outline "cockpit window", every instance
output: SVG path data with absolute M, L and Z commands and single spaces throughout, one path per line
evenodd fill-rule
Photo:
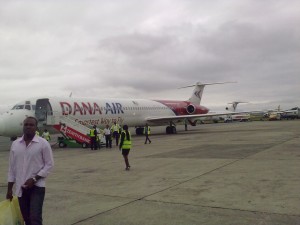
M 11 109 L 14 110 L 25 109 L 29 110 L 33 109 L 34 110 L 35 109 L 35 105 L 32 105 L 32 106 L 28 104 L 24 105 L 16 104 L 18 105 L 16 105 Z
M 15 105 L 12 109 L 14 110 L 23 109 L 24 109 L 24 105 Z

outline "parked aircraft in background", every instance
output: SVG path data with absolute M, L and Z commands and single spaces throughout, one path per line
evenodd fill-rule
M 227 122 L 236 121 L 243 122 L 250 121 L 250 115 L 249 113 L 239 112 L 239 113 L 232 115 L 228 115 L 228 117 L 224 119 L 226 120 L 223 122 Z M 227 103 L 232 105 L 231 110 L 231 111 L 237 112 L 236 111 L 237 105 L 240 103 L 246 103 L 248 102 L 237 101 L 233 101 L 235 102 Z M 229 108 L 226 108 L 226 110 L 230 110 Z
M 237 101 L 233 101 L 235 102 L 227 103 L 231 105 L 231 107 L 225 107 L 226 111 L 218 112 L 210 112 L 210 114 L 216 113 L 214 114 L 217 114 L 211 117 L 207 117 L 206 120 L 210 120 L 216 123 L 220 121 L 228 122 L 237 121 L 249 121 L 250 119 L 250 114 L 248 113 L 242 112 L 238 112 L 236 111 L 238 103 L 246 103 L 248 102 Z M 220 113 L 224 113 L 224 115 L 217 115 Z M 234 113 L 236 114 L 231 114 Z
M 287 110 L 280 110 L 280 106 L 277 111 L 272 111 L 267 114 L 269 120 L 273 120 L 290 119 L 296 119 L 300 118 L 300 111 L 299 107 L 295 107 L 291 109 Z
M 147 123 L 151 126 L 157 126 L 166 125 L 166 134 L 176 133 L 176 124 L 186 121 L 191 125 L 195 126 L 198 120 L 203 117 L 210 116 L 208 108 L 200 105 L 201 99 L 205 85 L 231 83 L 233 82 L 213 83 L 203 84 L 199 82 L 194 85 L 187 86 L 182 88 L 191 87 L 195 87 L 190 98 L 186 101 L 170 100 L 123 99 L 78 98 L 72 97 L 44 97 L 25 100 L 15 105 L 12 109 L 0 116 L 0 136 L 6 136 L 14 138 L 18 136 L 22 135 L 23 120 L 29 116 L 33 116 L 37 118 L 41 129 L 46 128 L 52 132 L 57 131 L 71 133 L 76 137 L 79 135 L 76 130 L 82 129 L 81 133 L 87 132 L 82 128 L 95 125 L 100 128 L 104 128 L 107 124 L 111 125 L 115 121 L 122 125 L 126 124 L 130 127 L 136 127 L 136 134 L 142 134 L 145 123 Z M 212 114 L 215 116 L 219 115 L 236 114 L 227 112 L 226 113 Z M 68 130 L 66 127 L 73 128 Z

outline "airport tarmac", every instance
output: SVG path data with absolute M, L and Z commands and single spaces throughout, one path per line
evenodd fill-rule
M 300 120 L 294 121 L 273 121 L 218 124 L 206 124 L 191 128 L 186 132 L 183 127 L 178 128 L 178 133 L 174 135 L 164 135 L 164 128 L 152 128 L 151 144 L 144 144 L 144 137 L 133 136 L 133 148 L 130 154 L 131 171 L 124 171 L 125 166 L 121 154 L 115 146 L 112 150 L 102 149 L 98 151 L 76 148 L 70 148 L 60 149 L 54 146 L 55 169 L 47 180 L 47 188 L 44 206 L 44 225 L 200 225 L 300 225 Z M 0 195 L 5 199 L 9 146 L 8 139 L 0 138 Z

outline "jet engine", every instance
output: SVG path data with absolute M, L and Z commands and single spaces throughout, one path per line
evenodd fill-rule
M 186 110 L 188 114 L 194 114 L 196 110 L 196 107 L 193 105 L 191 104 L 187 106 Z

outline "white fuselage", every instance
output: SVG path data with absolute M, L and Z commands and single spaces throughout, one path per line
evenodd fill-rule
M 53 98 L 49 100 L 54 115 L 69 115 L 76 118 L 77 122 L 84 125 L 95 125 L 100 128 L 104 128 L 107 124 L 111 124 L 115 121 L 121 124 L 126 124 L 131 127 L 134 126 L 144 126 L 147 118 L 152 117 L 170 116 L 174 116 L 175 114 L 170 108 L 156 101 L 151 100 L 139 99 L 130 100 L 126 99 L 116 99 L 102 100 L 87 98 L 73 98 L 57 99 Z
M 46 99 L 50 103 L 44 109 L 44 115 L 50 116 L 54 119 L 64 115 L 68 115 L 71 117 L 75 118 L 76 122 L 85 125 L 95 125 L 100 128 L 104 128 L 107 124 L 110 125 L 115 121 L 122 125 L 126 124 L 131 127 L 144 126 L 148 118 L 175 116 L 175 113 L 169 105 L 169 107 L 157 101 L 141 99 L 107 99 L 85 98 L 66 98 L 52 97 L 50 98 L 38 98 L 41 99 Z M 0 136 L 14 137 L 23 135 L 23 121 L 27 116 L 38 117 L 37 113 L 43 111 L 43 105 L 39 106 L 37 99 L 31 99 L 22 103 L 18 103 L 14 108 L 4 113 L 0 117 Z M 167 122 L 159 122 L 154 125 L 165 124 Z

